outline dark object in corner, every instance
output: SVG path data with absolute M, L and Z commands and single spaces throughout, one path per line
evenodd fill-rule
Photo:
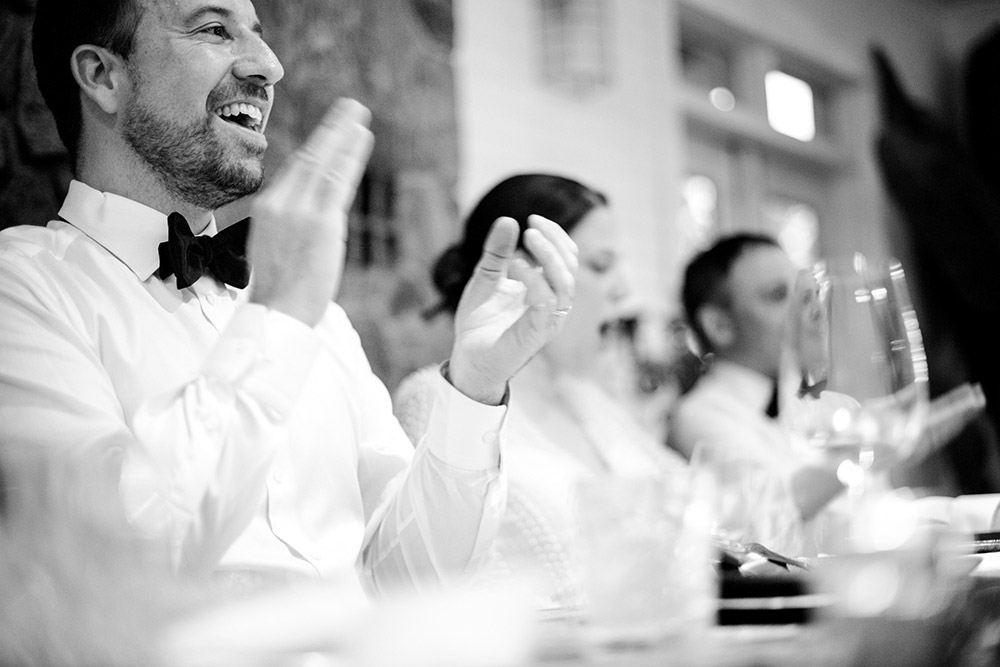
M 953 493 L 988 493 L 1000 491 L 1000 455 L 996 433 L 1000 420 L 1000 346 L 996 345 L 997 332 L 985 324 L 996 320 L 1000 310 L 1000 184 L 999 174 L 1000 134 L 996 120 L 1000 113 L 997 81 L 1000 77 L 1000 29 L 993 30 L 971 50 L 966 80 L 968 98 L 976 108 L 969 111 L 968 138 L 964 143 L 952 127 L 910 99 L 882 49 L 872 51 L 881 94 L 882 126 L 875 146 L 884 184 L 904 220 L 903 231 L 912 244 L 915 263 L 908 268 L 922 297 L 921 325 L 927 349 L 932 393 L 941 394 L 965 381 L 980 382 L 987 399 L 986 415 L 960 434 L 940 453 L 955 472 L 957 487 Z M 966 146 L 976 146 L 978 161 Z M 927 461 L 928 470 L 936 463 Z

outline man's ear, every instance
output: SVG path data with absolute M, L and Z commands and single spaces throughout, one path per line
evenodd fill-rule
M 113 114 L 119 111 L 127 81 L 127 74 L 124 59 L 105 48 L 92 45 L 80 45 L 74 51 L 71 57 L 71 71 L 84 95 L 91 100 L 107 114 Z
M 696 315 L 699 325 L 713 350 L 725 349 L 734 343 L 736 334 L 733 320 L 729 313 L 717 304 L 705 304 L 698 311 Z

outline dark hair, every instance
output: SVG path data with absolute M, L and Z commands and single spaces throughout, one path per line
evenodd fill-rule
M 511 217 L 517 221 L 522 233 L 527 229 L 527 218 L 534 213 L 552 220 L 570 234 L 579 221 L 596 207 L 606 205 L 608 201 L 605 195 L 572 179 L 552 174 L 519 174 L 502 180 L 486 193 L 466 218 L 462 239 L 444 251 L 432 268 L 432 279 L 442 298 L 441 302 L 428 316 L 444 310 L 454 314 L 464 289 L 481 254 L 489 230 L 496 219 L 503 216 Z M 519 237 L 518 246 L 522 243 Z
M 705 305 L 711 303 L 728 306 L 729 296 L 725 287 L 732 265 L 746 251 L 751 248 L 764 246 L 781 248 L 778 242 L 774 237 L 763 234 L 747 232 L 740 232 L 720 238 L 713 245 L 697 254 L 689 262 L 684 273 L 682 289 L 682 303 L 689 326 L 696 336 L 703 351 L 711 351 L 709 342 L 697 318 L 698 311 Z
M 58 132 L 75 166 L 81 129 L 80 90 L 71 72 L 70 64 L 73 51 L 83 43 L 103 47 L 123 57 L 128 57 L 133 52 L 135 35 L 143 12 L 139 0 L 37 0 L 35 13 L 32 42 L 33 56 L 39 88 L 55 119 Z

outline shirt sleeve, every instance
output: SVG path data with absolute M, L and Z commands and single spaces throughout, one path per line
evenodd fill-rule
M 453 583 L 479 568 L 489 556 L 489 547 L 497 534 L 506 499 L 506 479 L 501 470 L 501 446 L 505 437 L 507 406 L 488 406 L 472 400 L 454 388 L 440 372 L 430 373 L 426 384 L 432 405 L 426 434 L 417 443 L 416 449 L 393 414 L 391 399 L 385 386 L 370 370 L 352 327 L 349 338 L 336 338 L 338 346 L 354 348 L 354 354 L 338 353 L 356 360 L 359 366 L 352 371 L 358 378 L 366 426 L 359 449 L 359 481 L 366 514 L 366 535 L 360 564 L 365 582 L 375 595 L 394 591 L 419 589 Z M 405 459 L 409 464 L 401 468 L 400 461 Z
M 439 376 L 434 384 L 434 405 L 427 434 L 418 444 L 412 464 L 394 501 L 383 510 L 379 508 L 369 525 L 375 527 L 364 553 L 365 572 L 377 590 L 453 582 L 480 568 L 489 556 L 489 549 L 498 531 L 506 500 L 506 478 L 501 473 L 499 456 L 506 408 L 486 406 L 467 398 Z

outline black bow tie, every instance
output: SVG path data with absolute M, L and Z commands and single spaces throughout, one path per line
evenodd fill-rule
M 179 213 L 173 212 L 168 217 L 168 241 L 161 243 L 158 248 L 160 263 L 158 274 L 162 280 L 175 273 L 177 289 L 186 288 L 207 274 L 226 284 L 239 288 L 247 287 L 250 273 L 246 258 L 246 242 L 249 229 L 249 217 L 228 227 L 212 237 L 193 235 L 186 219 Z
M 800 398 L 807 396 L 807 395 L 818 399 L 821 393 L 825 390 L 827 383 L 827 379 L 821 379 L 814 383 L 809 383 L 807 378 L 803 378 L 797 393 Z

